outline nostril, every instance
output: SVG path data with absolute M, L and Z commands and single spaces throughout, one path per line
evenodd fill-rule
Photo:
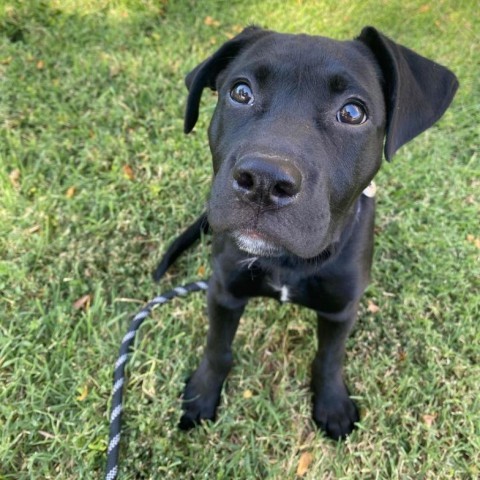
M 284 181 L 282 181 L 275 184 L 271 192 L 273 196 L 281 199 L 290 198 L 294 196 L 298 193 L 298 190 L 294 184 Z
M 245 190 L 251 190 L 254 186 L 255 182 L 253 177 L 251 173 L 244 171 L 236 172 L 236 173 L 234 177 L 236 182 L 238 186 L 239 187 Z

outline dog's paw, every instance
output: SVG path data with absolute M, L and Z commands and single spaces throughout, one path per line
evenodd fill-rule
M 184 412 L 178 424 L 179 429 L 186 431 L 196 427 L 203 421 L 208 420 L 215 420 L 217 407 L 220 401 L 221 386 L 211 389 L 200 388 L 204 385 L 198 385 L 198 379 L 196 383 L 194 377 L 187 382 L 182 400 L 182 408 Z
M 182 407 L 184 412 L 179 421 L 178 426 L 179 429 L 186 431 L 194 428 L 204 421 L 207 420 L 215 420 L 216 416 L 217 401 L 215 404 L 197 399 L 198 400 L 184 401 Z
M 349 434 L 356 428 L 355 423 L 359 421 L 359 413 L 356 404 L 349 397 L 346 387 L 344 387 L 344 391 L 340 390 L 335 392 L 330 391 L 321 395 L 314 395 L 313 402 L 313 419 L 318 427 L 324 431 L 328 437 L 334 440 L 344 439 Z

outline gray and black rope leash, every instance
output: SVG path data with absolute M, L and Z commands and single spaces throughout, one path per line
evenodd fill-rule
M 112 395 L 112 403 L 110 421 L 109 441 L 107 452 L 107 463 L 105 480 L 116 480 L 118 473 L 118 464 L 120 444 L 122 403 L 124 381 L 125 377 L 125 368 L 129 354 L 132 349 L 136 334 L 140 326 L 156 306 L 163 304 L 178 296 L 183 296 L 193 292 L 209 289 L 207 281 L 197 281 L 176 288 L 156 297 L 152 300 L 140 311 L 135 315 L 123 340 L 119 352 L 119 356 L 115 365 Z

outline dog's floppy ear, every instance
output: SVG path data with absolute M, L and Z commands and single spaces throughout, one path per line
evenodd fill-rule
M 451 102 L 458 87 L 458 81 L 455 75 L 448 69 L 394 42 L 372 27 L 365 27 L 357 39 L 366 44 L 373 53 L 383 74 L 383 85 L 387 111 L 387 124 L 386 129 L 385 156 L 389 161 L 400 147 L 431 126 L 441 117 Z
M 239 53 L 244 48 L 267 34 L 272 33 L 258 27 L 252 26 L 246 28 L 238 35 L 224 44 L 213 55 L 193 69 L 186 77 L 185 82 L 189 92 L 186 109 L 184 125 L 184 132 L 189 133 L 193 128 L 198 118 L 200 101 L 203 89 L 208 86 L 211 90 L 216 90 L 216 79 L 218 75 Z

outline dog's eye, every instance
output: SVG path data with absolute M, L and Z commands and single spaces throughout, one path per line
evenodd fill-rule
M 233 100 L 238 103 L 250 105 L 254 102 L 254 97 L 251 89 L 249 85 L 245 83 L 241 82 L 236 84 L 235 84 L 231 91 L 230 90 L 230 95 Z
M 367 115 L 365 111 L 364 107 L 357 103 L 348 103 L 343 106 L 337 113 L 337 120 L 342 123 L 353 125 L 359 125 L 363 123 L 367 120 Z

